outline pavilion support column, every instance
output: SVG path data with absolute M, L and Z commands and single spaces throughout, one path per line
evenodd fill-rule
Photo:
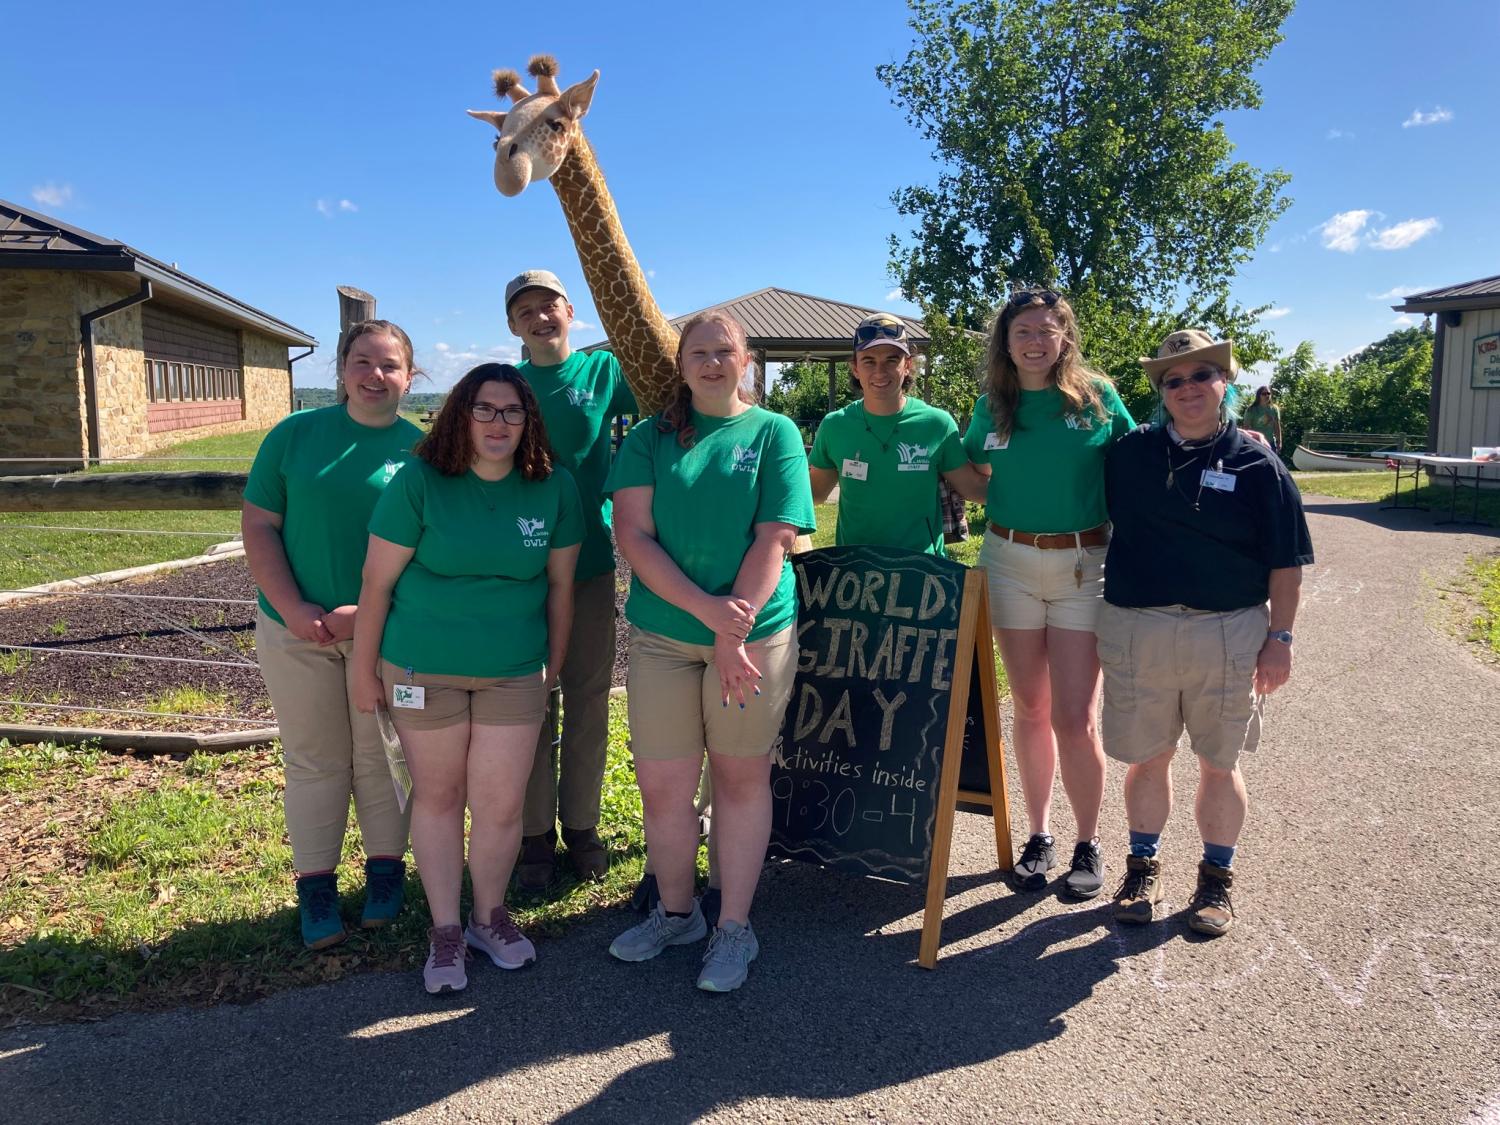
M 828 384 L 828 413 L 835 412 L 837 401 L 837 361 L 830 358 L 827 362 Z
M 756 368 L 755 385 L 755 393 L 758 402 L 763 402 L 766 396 L 767 382 L 767 353 L 765 349 L 757 349 L 752 353 Z

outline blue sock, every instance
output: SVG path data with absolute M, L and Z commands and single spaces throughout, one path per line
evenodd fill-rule
M 1212 844 L 1205 841 L 1203 856 L 1205 861 L 1221 868 L 1229 869 L 1232 864 L 1236 849 L 1234 845 L 1227 846 Z
M 1160 833 L 1148 833 L 1131 830 L 1129 834 L 1131 855 L 1140 858 L 1154 858 L 1157 854 L 1160 841 Z

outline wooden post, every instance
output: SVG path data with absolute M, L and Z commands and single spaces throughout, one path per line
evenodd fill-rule
M 341 402 L 346 398 L 342 380 L 344 346 L 348 331 L 353 325 L 376 317 L 376 298 L 367 292 L 351 286 L 337 286 L 340 318 L 340 332 L 336 352 L 337 399 Z
M 828 412 L 833 413 L 837 407 L 837 361 L 830 359 L 827 363 L 828 385 Z
M 24 477 L 0 477 L 0 512 L 79 512 L 133 510 L 239 509 L 248 474 L 244 472 L 193 471 L 183 472 L 98 473 Z
M 756 349 L 753 356 L 757 371 L 755 379 L 755 392 L 757 401 L 763 402 L 766 394 L 767 386 L 767 354 L 765 349 Z

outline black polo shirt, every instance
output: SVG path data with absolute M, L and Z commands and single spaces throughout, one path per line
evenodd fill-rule
M 1137 608 L 1180 604 L 1199 610 L 1230 611 L 1263 604 L 1268 600 L 1270 570 L 1312 564 L 1314 555 L 1299 492 L 1278 456 L 1260 444 L 1244 437 L 1232 421 L 1212 444 L 1188 450 L 1174 442 L 1163 427 L 1143 426 L 1119 438 L 1106 453 L 1106 503 L 1113 529 L 1105 566 L 1105 601 L 1117 606 Z M 1205 468 L 1221 472 L 1235 481 L 1232 491 L 1201 483 Z

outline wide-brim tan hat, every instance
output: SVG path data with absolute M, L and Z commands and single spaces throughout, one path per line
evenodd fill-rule
M 1224 371 L 1228 382 L 1233 382 L 1237 371 L 1230 340 L 1215 341 L 1207 332 L 1200 329 L 1183 329 L 1169 334 L 1159 347 L 1155 358 L 1139 357 L 1141 363 L 1153 387 L 1158 387 L 1163 374 L 1172 367 L 1184 362 L 1199 361 L 1210 363 Z

